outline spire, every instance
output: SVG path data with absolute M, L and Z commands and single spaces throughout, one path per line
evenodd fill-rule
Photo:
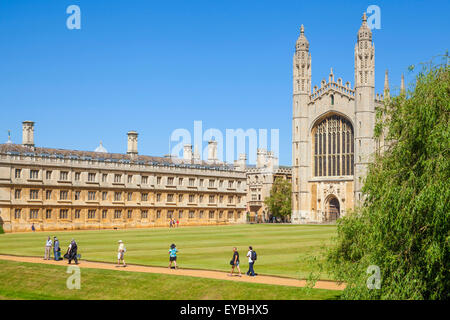
M 401 79 L 400 93 L 403 94 L 405 93 L 405 87 L 404 78 L 404 74 L 402 74 Z
M 334 82 L 334 78 L 333 69 L 331 66 L 329 77 L 329 82 L 331 82 L 329 83 Z
M 297 40 L 296 45 L 296 51 L 309 51 L 309 43 L 304 34 L 304 27 L 305 26 L 301 25 L 300 30 L 300 35 Z
M 367 18 L 366 13 L 364 13 L 362 19 L 362 23 L 360 28 L 358 32 L 357 39 L 358 41 L 363 40 L 367 40 L 371 41 L 372 39 L 372 33 L 370 29 L 367 24 Z
M 95 152 L 104 153 L 108 153 L 108 152 L 103 146 L 102 141 L 100 141 L 100 145 L 93 151 Z
M 389 97 L 389 90 L 390 92 L 389 84 L 388 75 L 388 71 L 386 68 L 385 74 L 384 89 L 384 93 L 383 93 L 385 98 Z

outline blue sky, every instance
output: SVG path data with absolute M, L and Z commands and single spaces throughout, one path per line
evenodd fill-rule
M 409 82 L 413 76 L 407 72 L 408 65 L 420 63 L 446 51 L 450 42 L 449 1 L 314 1 L 208 0 L 202 1 L 94 0 L 1 0 L 0 5 L 0 106 L 2 110 L 0 121 L 0 142 L 7 141 L 7 131 L 11 129 L 13 142 L 21 143 L 21 121 L 28 120 L 36 121 L 35 144 L 39 146 L 93 150 L 101 140 L 109 152 L 126 152 L 126 131 L 135 130 L 139 132 L 139 150 L 140 154 L 161 155 L 168 153 L 170 135 L 176 128 L 185 128 L 193 132 L 194 120 L 202 120 L 203 128 L 232 129 L 280 129 L 280 164 L 291 165 L 292 56 L 300 25 L 304 24 L 311 51 L 313 85 L 328 77 L 331 66 L 335 75 L 353 83 L 353 51 L 362 14 L 370 4 L 381 8 L 381 29 L 373 31 L 376 54 L 376 92 L 382 92 L 385 69 L 389 69 L 391 88 L 399 87 L 401 72 Z M 74 4 L 81 8 L 81 30 L 68 30 L 66 7 Z

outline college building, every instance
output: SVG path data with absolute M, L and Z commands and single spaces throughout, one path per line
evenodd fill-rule
M 5 232 L 30 231 L 32 225 L 38 230 L 66 230 L 168 226 L 171 218 L 178 219 L 181 225 L 209 225 L 246 223 L 246 201 L 247 191 L 245 170 L 217 161 L 217 143 L 211 140 L 208 145 L 208 161 L 202 161 L 189 145 L 185 146 L 183 159 L 171 157 L 156 157 L 139 155 L 137 145 L 138 132 L 132 131 L 128 132 L 127 154 L 108 153 L 101 144 L 94 152 L 59 149 L 42 148 L 34 146 L 34 123 L 30 121 L 23 121 L 23 144 L 13 144 L 9 139 L 7 143 L 0 145 L 0 222 Z

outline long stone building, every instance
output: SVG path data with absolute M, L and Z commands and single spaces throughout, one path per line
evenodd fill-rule
M 376 108 L 383 106 L 384 95 L 390 90 L 386 71 L 384 94 L 375 94 L 375 52 L 371 31 L 367 24 L 367 18 L 364 13 L 361 26 L 357 34 L 357 40 L 354 50 L 354 69 L 355 85 L 353 89 L 349 81 L 345 82 L 340 78 L 336 79 L 332 69 L 327 80 L 323 79 L 319 85 L 312 88 L 311 79 L 312 68 L 309 44 L 302 24 L 293 59 L 293 102 L 292 143 L 292 223 L 320 223 L 333 221 L 345 214 L 362 200 L 361 192 L 368 165 L 372 160 L 373 155 L 384 142 L 374 140 L 374 131 Z M 402 77 L 402 89 L 404 85 Z
M 133 228 L 157 226 L 168 226 L 170 218 L 180 219 L 180 225 L 198 225 L 246 223 L 246 199 L 247 191 L 245 171 L 220 162 L 215 158 L 217 143 L 211 141 L 208 146 L 210 158 L 206 161 L 200 160 L 192 151 L 192 146 L 185 146 L 183 159 L 168 157 L 152 157 L 138 154 L 137 143 L 138 133 L 133 131 L 128 132 L 127 154 L 108 153 L 101 144 L 94 152 L 59 149 L 42 148 L 34 146 L 34 123 L 26 120 L 23 124 L 23 141 L 21 145 L 8 142 L 0 145 L 0 222 L 5 232 L 30 231 L 33 224 L 37 230 L 64 230 L 118 228 Z

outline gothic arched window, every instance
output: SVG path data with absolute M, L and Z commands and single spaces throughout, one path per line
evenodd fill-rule
M 337 115 L 333 115 L 324 119 L 316 125 L 313 129 L 312 137 L 314 138 L 314 153 L 314 176 L 329 176 L 354 175 L 354 137 L 352 124 L 344 117 Z

